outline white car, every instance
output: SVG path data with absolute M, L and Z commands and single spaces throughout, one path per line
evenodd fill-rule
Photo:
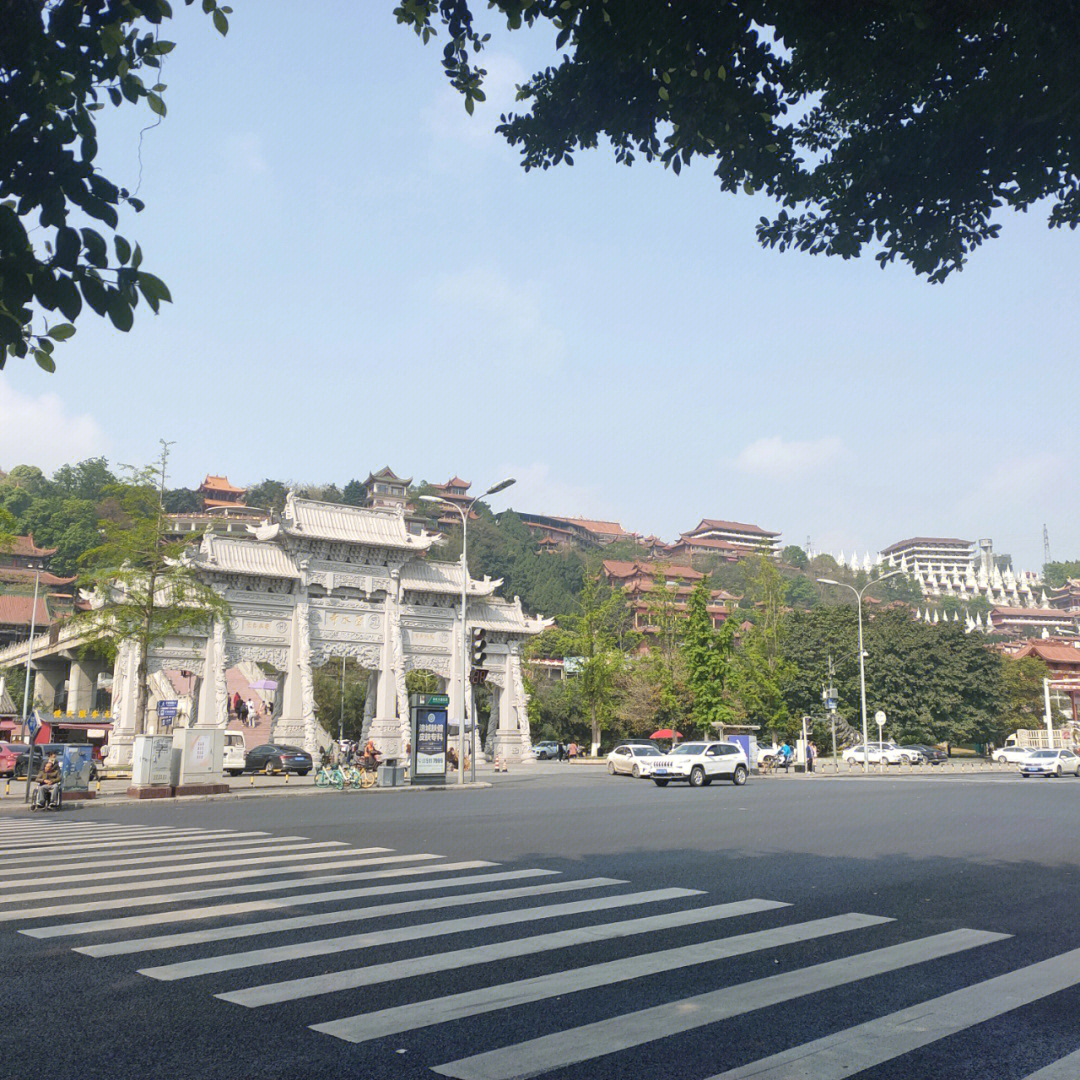
M 623 744 L 612 750 L 607 756 L 609 774 L 627 774 L 636 777 L 643 777 L 651 774 L 653 765 L 662 755 L 658 748 L 652 745 L 638 744 Z
M 775 744 L 769 746 L 765 746 L 759 744 L 757 748 L 757 764 L 759 768 L 769 760 L 779 757 L 781 752 L 781 747 Z
M 1023 763 L 1037 748 L 1014 745 L 1008 745 L 995 750 L 992 755 L 993 762 L 1001 763 Z
M 246 754 L 246 742 L 243 733 L 235 731 L 226 730 L 224 734 L 223 771 L 231 776 L 240 776 L 244 770 Z
M 1023 777 L 1035 776 L 1060 777 L 1066 772 L 1080 777 L 1080 759 L 1070 749 L 1040 749 L 1032 751 L 1020 764 L 1019 771 Z
M 687 742 L 679 745 L 653 763 L 652 778 L 655 784 L 662 787 L 673 781 L 685 781 L 696 787 L 708 786 L 714 779 L 722 778 L 731 780 L 734 785 L 739 786 L 745 784 L 748 774 L 747 758 L 742 748 L 734 743 L 710 741 L 706 742 Z
M 846 749 L 842 756 L 844 761 L 848 764 L 862 763 L 865 759 L 869 764 L 893 764 L 910 763 L 913 759 L 911 754 L 906 753 L 893 742 L 871 742 L 866 745 L 868 749 L 868 754 L 862 743 Z

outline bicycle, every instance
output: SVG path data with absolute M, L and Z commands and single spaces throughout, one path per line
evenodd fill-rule
M 357 787 L 365 789 L 375 785 L 377 781 L 377 776 L 374 768 L 367 768 L 363 764 L 350 767 L 349 774 L 346 781 Z
M 330 766 L 323 764 L 318 770 L 315 775 L 315 785 L 321 787 L 327 787 L 332 786 L 338 790 L 342 790 L 347 780 L 339 765 Z

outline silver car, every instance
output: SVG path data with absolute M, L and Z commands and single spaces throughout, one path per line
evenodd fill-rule
M 619 745 L 607 755 L 609 774 L 627 774 L 637 777 L 649 776 L 656 761 L 663 756 L 655 746 L 636 743 Z

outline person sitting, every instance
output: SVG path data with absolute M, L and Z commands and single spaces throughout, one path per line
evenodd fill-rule
M 379 763 L 380 754 L 372 739 L 370 737 L 365 744 L 362 758 L 362 762 L 365 768 L 371 770 L 376 769 Z
M 55 751 L 50 751 L 37 778 L 38 787 L 35 792 L 33 809 L 42 808 L 59 810 L 61 806 L 62 780 L 62 772 Z
M 452 746 L 448 746 L 446 752 L 446 759 L 448 767 L 455 770 L 458 768 L 458 755 L 456 749 Z

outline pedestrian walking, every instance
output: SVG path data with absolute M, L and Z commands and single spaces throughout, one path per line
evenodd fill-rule
M 238 691 L 234 693 L 232 700 L 232 705 L 231 712 L 238 718 L 240 718 L 241 708 L 241 698 Z
M 576 741 L 572 740 L 567 748 L 568 757 L 571 762 L 575 761 L 579 752 L 579 748 Z
M 560 762 L 566 760 L 567 754 L 567 749 L 565 744 L 560 738 L 557 748 L 557 760 Z
M 815 772 L 815 763 L 817 755 L 817 748 L 811 740 L 807 745 L 806 755 L 807 765 L 807 770 L 810 774 Z
M 248 722 L 253 726 L 257 723 L 257 716 L 256 707 L 253 699 L 249 697 L 245 703 Z

